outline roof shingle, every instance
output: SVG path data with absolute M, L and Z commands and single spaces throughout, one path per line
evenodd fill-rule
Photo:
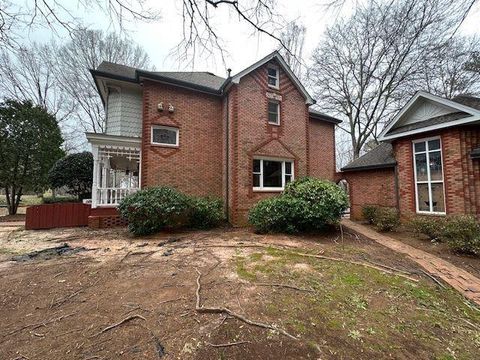
M 348 171 L 363 170 L 385 168 L 393 167 L 396 165 L 396 161 L 393 152 L 392 144 L 384 142 L 386 143 L 380 143 L 379 145 L 362 156 L 354 160 L 340 170 L 343 171 Z

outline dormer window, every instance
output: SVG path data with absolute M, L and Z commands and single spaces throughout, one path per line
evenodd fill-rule
M 278 89 L 279 87 L 279 69 L 274 67 L 270 67 L 267 69 L 268 77 L 268 86 L 274 88 Z

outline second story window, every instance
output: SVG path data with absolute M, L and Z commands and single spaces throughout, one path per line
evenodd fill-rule
M 268 104 L 268 120 L 269 124 L 278 125 L 280 125 L 280 104 L 277 102 L 273 101 L 269 101 Z
M 268 73 L 268 86 L 274 88 L 278 89 L 279 87 L 279 72 L 278 68 L 273 67 L 269 67 L 267 71 Z
M 151 143 L 157 145 L 176 147 L 179 145 L 179 129 L 174 127 L 161 126 L 157 125 L 153 125 L 151 129 Z

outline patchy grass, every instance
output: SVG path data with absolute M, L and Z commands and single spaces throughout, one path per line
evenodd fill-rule
M 241 278 L 252 281 L 285 283 L 315 290 L 315 294 L 279 291 L 266 299 L 265 309 L 270 318 L 282 319 L 281 326 L 293 332 L 314 347 L 320 344 L 323 349 L 340 355 L 350 347 L 357 347 L 360 354 L 371 354 L 374 358 L 386 357 L 393 352 L 400 353 L 406 349 L 417 352 L 418 358 L 451 359 L 473 359 L 480 350 L 480 333 L 476 327 L 480 326 L 480 312 L 466 301 L 462 296 L 452 289 L 441 289 L 423 280 L 418 283 L 372 269 L 345 263 L 302 257 L 286 251 L 270 248 L 264 252 L 275 259 L 263 260 L 262 253 L 255 253 L 247 257 L 237 256 L 236 261 L 237 273 Z M 308 263 L 315 271 L 311 273 L 292 272 L 297 262 Z M 343 350 L 339 351 L 338 343 L 345 344 Z

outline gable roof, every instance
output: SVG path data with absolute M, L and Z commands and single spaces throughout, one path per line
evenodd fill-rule
M 315 100 L 312 98 L 303 85 L 297 77 L 293 72 L 290 67 L 285 61 L 278 51 L 274 51 L 258 61 L 235 75 L 231 77 L 230 81 L 237 84 L 240 82 L 241 78 L 247 75 L 253 71 L 274 59 L 278 61 L 287 75 L 306 99 L 306 104 L 310 105 L 315 104 Z
M 456 97 L 450 100 L 422 91 L 418 91 L 384 128 L 379 137 L 380 141 L 388 141 L 402 137 L 439 129 L 480 121 L 480 98 L 464 95 Z M 404 125 L 400 125 L 399 123 L 403 116 L 421 100 L 427 100 L 451 110 L 447 113 Z
M 395 167 L 396 161 L 393 152 L 392 144 L 384 142 L 386 143 L 380 143 L 379 145 L 362 156 L 354 160 L 340 170 L 343 172 L 362 170 L 366 170 L 386 168 L 390 168 Z

